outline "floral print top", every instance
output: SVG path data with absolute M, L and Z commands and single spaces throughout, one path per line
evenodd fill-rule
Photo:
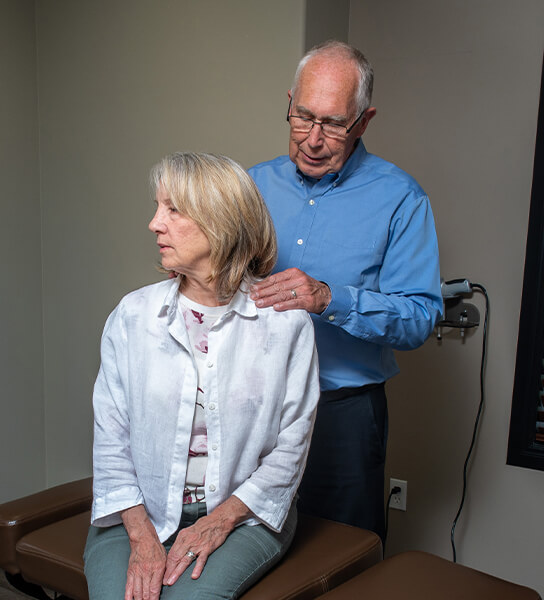
M 183 503 L 205 502 L 205 481 L 208 452 L 208 446 L 206 420 L 206 360 L 208 352 L 208 339 L 209 331 L 220 316 L 227 310 L 227 306 L 221 306 L 213 307 L 200 305 L 181 294 L 179 307 L 188 332 L 198 373 L 199 381 L 196 396 L 195 408 L 189 450 L 185 487 L 183 493 Z

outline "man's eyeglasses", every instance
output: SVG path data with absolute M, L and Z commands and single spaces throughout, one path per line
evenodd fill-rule
M 319 125 L 324 136 L 327 137 L 339 140 L 344 140 L 363 116 L 366 111 L 362 111 L 352 125 L 348 127 L 337 123 L 329 122 L 322 122 L 303 116 L 290 114 L 292 101 L 290 99 L 287 116 L 287 120 L 294 132 L 308 134 L 310 133 L 314 125 Z

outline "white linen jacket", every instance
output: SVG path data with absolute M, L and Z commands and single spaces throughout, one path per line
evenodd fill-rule
M 108 526 L 121 523 L 120 512 L 138 504 L 144 505 L 161 541 L 166 540 L 179 525 L 197 387 L 197 372 L 184 321 L 177 307 L 179 279 L 171 279 L 139 289 L 125 296 L 107 320 L 101 342 L 101 365 L 94 389 L 94 470 L 92 522 L 95 526 Z M 212 374 L 206 409 L 208 432 L 208 461 L 206 473 L 206 499 L 208 513 L 234 493 L 257 516 L 245 522 L 249 524 L 263 523 L 276 532 L 281 530 L 304 470 L 319 395 L 318 368 L 312 321 L 304 310 L 276 312 L 271 308 L 258 310 L 246 292 L 239 290 L 209 333 L 208 368 Z

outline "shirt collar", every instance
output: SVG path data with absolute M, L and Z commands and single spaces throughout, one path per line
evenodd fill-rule
M 316 184 L 327 187 L 332 184 L 338 185 L 349 177 L 360 165 L 367 155 L 367 151 L 360 137 L 356 142 L 354 150 L 342 167 L 337 173 L 330 173 L 324 176 L 319 180 L 308 176 L 301 172 L 297 166 L 296 171 L 299 176 L 308 186 L 312 187 Z
M 175 317 L 177 309 L 178 299 L 178 293 L 180 281 L 180 275 L 168 281 L 167 293 L 164 301 L 158 313 L 158 317 L 167 317 L 168 324 L 171 324 Z
M 257 309 L 253 300 L 250 299 L 249 294 L 249 287 L 248 283 L 244 281 L 231 300 L 229 304 L 229 308 L 226 313 L 226 315 L 232 312 L 236 312 L 242 316 L 249 317 L 254 317 L 257 313 Z
M 368 154 L 361 138 L 359 138 L 356 143 L 354 150 L 338 173 L 338 178 L 336 181 L 337 185 L 347 179 L 353 172 L 359 168 L 361 164 Z
M 228 310 L 222 315 L 221 319 L 234 312 L 246 317 L 253 317 L 258 313 L 254 301 L 249 298 L 249 286 L 247 282 L 243 282 L 229 303 Z M 167 317 L 168 324 L 171 324 L 176 316 L 179 296 L 178 292 L 180 283 L 180 275 L 170 281 L 165 298 L 158 315 L 160 317 Z

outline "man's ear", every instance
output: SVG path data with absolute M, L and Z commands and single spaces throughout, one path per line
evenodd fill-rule
M 365 112 L 361 120 L 360 125 L 360 131 L 359 136 L 362 136 L 366 129 L 370 121 L 376 114 L 376 108 L 372 107 L 369 107 Z

